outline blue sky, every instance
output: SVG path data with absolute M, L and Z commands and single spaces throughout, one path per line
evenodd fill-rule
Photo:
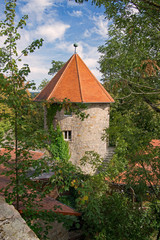
M 21 39 L 18 43 L 18 49 L 19 53 L 34 40 L 38 38 L 43 38 L 44 40 L 43 46 L 32 54 L 23 58 L 23 63 L 28 63 L 30 67 L 31 71 L 28 77 L 29 80 L 34 80 L 37 86 L 38 86 L 43 79 L 46 78 L 50 80 L 53 77 L 47 74 L 51 66 L 51 61 L 54 60 L 66 61 L 71 57 L 74 52 L 73 43 L 78 43 L 77 52 L 96 77 L 100 80 L 101 76 L 100 72 L 97 70 L 98 66 L 97 62 L 100 55 L 97 50 L 98 46 L 104 44 L 108 33 L 108 20 L 104 18 L 104 7 L 99 8 L 92 5 L 90 1 L 80 5 L 71 0 L 17 0 L 17 21 L 26 13 L 29 17 L 26 27 L 21 32 Z M 5 0 L 0 0 L 0 15 L 3 19 L 3 13 L 5 4 Z M 0 42 L 1 44 L 4 38 L 0 38 Z

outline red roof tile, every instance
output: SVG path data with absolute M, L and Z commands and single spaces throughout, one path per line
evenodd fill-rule
M 40 202 L 41 205 L 42 206 L 37 209 L 40 210 L 47 210 L 47 211 L 51 210 L 55 212 L 55 213 L 59 213 L 65 215 L 69 215 L 80 216 L 81 214 L 70 207 L 58 201 L 51 197 L 47 196 Z M 8 187 L 7 186 L 10 182 L 10 177 L 8 176 L 1 175 L 2 171 L 6 170 L 6 168 L 1 163 L 0 168 L 0 189 L 4 188 Z M 37 160 L 43 157 L 44 153 L 43 152 L 35 151 L 29 151 L 31 155 L 33 160 Z M 3 156 L 4 154 L 9 152 L 8 150 L 4 148 L 0 148 L 0 156 Z M 15 157 L 15 152 L 13 149 L 10 153 L 11 155 L 11 159 L 14 159 Z M 20 211 L 24 209 L 25 208 L 21 206 L 20 209 Z M 12 186 L 9 190 L 10 193 L 12 190 Z M 1 195 L 3 195 L 2 191 L 0 194 Z
M 9 183 L 10 183 L 10 178 L 7 176 L 0 175 L 0 189 L 5 188 L 6 188 Z M 1 193 L 0 192 L 0 194 L 1 194 Z
M 128 170 L 121 173 L 113 180 L 115 181 L 113 181 L 108 178 L 106 178 L 106 181 L 111 182 L 114 184 L 123 185 L 127 184 L 128 182 L 128 180 L 133 183 L 134 181 L 134 184 L 138 184 L 140 181 L 144 181 L 145 182 L 147 186 L 154 185 L 160 186 L 160 181 L 159 177 L 160 171 L 159 161 L 157 160 L 157 156 L 150 161 L 149 165 L 148 165 L 145 163 L 143 163 L 143 165 L 139 163 L 135 163 L 131 164 L 128 166 Z M 153 140 L 149 143 L 152 145 L 153 149 L 156 147 L 160 147 L 160 140 Z M 143 153 L 142 155 L 142 159 L 143 159 Z M 144 154 L 147 154 L 146 151 Z M 146 173 L 147 171 L 147 175 L 146 177 Z M 141 171 L 141 175 L 140 173 Z
M 0 189 L 7 187 L 7 186 L 10 182 L 10 180 L 9 176 L 1 175 L 2 173 L 7 171 L 12 169 L 9 169 L 9 166 L 7 169 L 3 164 L 0 164 Z M 44 155 L 44 153 L 42 152 L 36 151 L 32 151 L 30 150 L 29 152 L 33 160 L 37 160 L 43 157 Z M 0 148 L 0 156 L 3 156 L 5 154 L 10 153 L 11 158 L 10 160 L 16 159 L 15 158 L 15 150 L 9 151 L 9 150 L 4 148 Z M 11 164 L 13 164 L 12 162 Z
M 81 213 L 80 213 L 76 211 L 72 208 L 56 200 L 51 197 L 48 196 L 44 198 L 41 203 L 42 206 L 39 208 L 37 209 L 41 210 L 45 210 L 44 209 L 49 211 L 51 210 L 55 212 L 56 213 L 60 213 L 64 215 L 68 215 L 81 216 Z
M 143 164 L 143 166 L 140 164 L 130 165 L 129 167 L 129 171 L 125 171 L 119 174 L 115 179 L 113 183 L 115 184 L 122 185 L 128 184 L 131 183 L 138 184 L 141 182 L 146 182 L 144 183 L 148 186 L 155 185 L 160 186 L 160 182 L 159 175 L 160 174 L 159 169 L 159 165 L 158 167 L 157 165 L 155 170 L 155 165 L 154 163 L 152 167 L 152 163 L 148 166 L 147 164 Z M 140 173 L 141 171 L 141 175 Z M 147 172 L 147 176 L 146 174 Z
M 74 54 L 62 68 L 52 79 L 40 93 L 36 96 L 34 100 L 37 101 L 48 101 L 54 98 L 55 100 L 60 101 L 64 100 L 66 98 L 70 100 L 72 102 L 95 103 L 109 103 L 114 102 L 114 100 L 95 77 L 88 68 L 79 56 L 78 54 Z
M 33 160 L 37 160 L 43 157 L 44 155 L 44 153 L 39 151 L 34 151 L 30 150 L 29 153 L 31 156 Z M 0 156 L 5 155 L 3 154 L 9 153 L 9 150 L 4 148 L 0 148 Z M 11 159 L 14 159 L 15 157 L 15 150 L 11 150 L 13 151 L 10 151 Z
M 37 211 L 42 211 L 44 210 L 49 211 L 53 211 L 53 212 L 65 215 L 68 215 L 81 216 L 81 213 L 80 213 L 76 211 L 72 208 L 60 202 L 49 196 L 44 197 L 42 200 L 39 200 L 37 197 L 36 201 L 38 204 L 36 205 L 38 206 L 33 209 Z M 25 210 L 25 205 L 24 207 L 21 201 L 19 205 L 19 210 L 22 214 L 23 210 Z
M 151 144 L 155 147 L 160 147 L 160 140 L 154 139 L 151 141 Z

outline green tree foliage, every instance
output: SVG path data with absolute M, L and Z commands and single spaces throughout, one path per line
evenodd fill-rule
M 104 85 L 106 88 L 112 95 L 116 102 L 112 106 L 111 110 L 110 129 L 108 133 L 110 134 L 110 141 L 112 145 L 116 145 L 117 161 L 121 163 L 120 158 L 129 158 L 134 153 L 139 151 L 144 145 L 148 145 L 151 139 L 155 138 L 159 139 L 160 127 L 160 119 L 159 114 L 160 110 L 159 106 L 160 100 L 160 82 L 159 78 L 160 64 L 159 48 L 160 10 L 160 6 L 159 1 L 150 1 L 146 0 L 142 1 L 131 1 L 93 0 L 92 2 L 98 6 L 104 5 L 106 17 L 110 19 L 109 36 L 105 44 L 105 45 L 98 47 L 101 54 L 100 61 L 100 70 L 103 74 Z M 76 1 L 80 3 L 84 1 Z
M 1 49 L 0 47 L 0 66 L 1 68 L 4 64 L 6 58 L 8 58 L 9 54 L 3 46 Z
M 70 158 L 69 147 L 68 142 L 65 141 L 63 135 L 62 131 L 61 130 L 59 125 L 58 124 L 55 130 L 52 125 L 49 130 L 50 142 L 47 148 L 52 155 L 53 159 L 60 160 L 64 160 L 68 161 Z
M 36 49 L 41 47 L 43 40 L 36 40 L 23 50 L 21 55 L 18 57 L 17 48 L 17 42 L 21 37 L 19 33 L 19 29 L 23 28 L 26 24 L 27 15 L 23 16 L 17 24 L 15 13 L 16 5 L 16 0 L 7 0 L 5 7 L 5 15 L 6 17 L 4 21 L 0 21 L 0 35 L 5 37 L 5 43 L 4 41 L 5 50 L 1 56 L 3 64 L 0 69 L 0 87 L 1 91 L 0 100 L 0 104 L 6 105 L 6 109 L 9 109 L 8 113 L 3 116 L 9 123 L 10 130 L 5 137 L 5 141 L 1 141 L 0 145 L 6 149 L 6 154 L 0 157 L 0 162 L 4 167 L 3 175 L 12 176 L 11 180 L 6 189 L 3 189 L 8 201 L 11 203 L 15 203 L 17 210 L 21 201 L 26 207 L 33 204 L 34 199 L 38 195 L 33 194 L 35 187 L 29 184 L 30 180 L 31 179 L 27 177 L 30 167 L 37 168 L 37 171 L 41 171 L 39 167 L 41 163 L 32 160 L 29 149 L 35 147 L 38 143 L 37 139 L 40 139 L 42 135 L 39 130 L 33 133 L 33 121 L 28 116 L 29 114 L 33 116 L 35 115 L 35 108 L 28 93 L 27 89 L 33 87 L 33 83 L 27 83 L 25 78 L 30 71 L 29 67 L 26 63 L 19 70 L 17 62 L 21 60 L 22 55 L 26 55 Z M 37 132 L 39 132 L 38 138 L 37 136 Z M 42 169 L 44 165 L 42 161 Z M 6 73 L 8 77 L 5 77 Z
M 2 141 L 5 133 L 9 130 L 11 126 L 10 127 L 10 123 L 9 119 L 6 119 L 6 115 L 7 117 L 10 111 L 5 104 L 0 104 L 0 142 Z
M 160 112 L 159 105 L 160 92 L 159 77 L 160 66 L 159 57 L 159 45 L 160 13 L 160 6 L 159 1 L 155 0 L 155 1 L 146 0 L 142 1 L 133 0 L 121 1 L 117 0 L 115 1 L 109 0 L 105 1 L 101 0 L 93 0 L 92 2 L 99 6 L 104 5 L 106 17 L 110 19 L 111 23 L 109 29 L 109 37 L 104 46 L 99 47 L 99 50 L 102 54 L 100 61 L 100 70 L 103 74 L 103 80 L 107 89 L 111 92 L 116 99 L 120 98 L 125 102 L 129 103 L 132 102 L 136 104 L 139 100 L 141 100 L 151 107 L 155 112 Z
M 49 80 L 45 78 L 45 80 L 44 78 L 38 88 L 38 90 L 42 91 L 41 90 L 49 83 Z
M 106 130 L 107 138 L 109 133 L 110 143 L 116 147 L 114 156 L 108 166 L 107 175 L 114 179 L 120 172 L 127 171 L 128 175 L 126 183 L 134 188 L 137 198 L 141 201 L 146 200 L 146 191 L 151 188 L 151 196 L 148 200 L 152 202 L 156 211 L 154 212 L 159 212 L 159 205 L 157 202 L 159 192 L 159 188 L 154 185 L 156 179 L 158 185 L 160 177 L 159 174 L 160 159 L 159 150 L 155 148 L 150 149 L 150 140 L 160 138 L 160 109 L 159 105 L 160 101 L 160 57 L 159 52 L 160 8 L 160 4 L 158 0 L 134 0 L 130 1 L 116 0 L 94 0 L 91 2 L 99 6 L 104 5 L 106 17 L 110 20 L 109 29 L 109 36 L 104 45 L 99 47 L 99 52 L 102 54 L 99 61 L 100 65 L 100 70 L 103 74 L 103 81 L 106 88 L 116 101 L 111 108 L 110 128 Z M 124 238 L 120 236 L 115 237 L 113 231 L 110 237 L 109 235 L 113 229 L 113 222 L 109 227 L 109 223 L 104 219 L 107 231 L 102 231 L 101 235 L 102 239 L 145 239 L 145 232 L 141 235 L 141 230 L 134 226 L 133 230 L 130 229 L 130 222 L 135 212 L 128 208 L 129 215 L 123 219 L 128 218 L 128 224 L 118 219 L 119 210 L 113 211 L 112 218 L 117 220 L 117 225 L 119 224 L 121 229 L 125 229 Z M 149 214 L 146 219 L 146 224 L 153 220 Z M 154 227 L 158 229 L 160 225 L 156 219 Z M 135 234 L 126 236 L 128 229 Z M 137 223 L 144 219 L 142 215 L 139 220 L 133 220 Z M 121 207 L 122 211 L 121 215 L 125 214 L 125 208 Z M 106 199 L 106 202 L 115 199 L 111 197 Z M 156 218 L 158 214 L 154 213 L 152 218 Z M 124 201 L 120 199 L 119 203 L 123 205 Z M 156 238 L 160 238 L 160 230 Z M 82 3 L 83 1 L 79 0 L 75 1 Z M 134 168 L 138 162 L 138 168 Z M 150 182 L 149 187 L 146 181 Z M 136 234 L 134 228 L 138 230 Z M 110 207 L 112 209 L 113 201 Z
M 152 147 L 151 151 L 149 147 L 149 142 L 153 139 L 160 139 L 160 110 L 159 105 L 160 99 L 159 70 L 160 72 L 159 49 L 159 32 L 160 6 L 158 1 L 106 1 L 105 6 L 107 15 L 113 22 L 109 30 L 109 38 L 104 46 L 100 46 L 99 50 L 102 54 L 100 60 L 100 69 L 103 74 L 103 78 L 104 84 L 108 91 L 113 94 L 116 101 L 111 111 L 111 116 L 110 127 L 107 131 L 110 135 L 111 142 L 116 146 L 115 154 L 109 165 L 108 172 L 112 177 L 121 172 L 127 170 L 127 177 L 126 184 L 133 187 L 137 198 L 140 202 L 146 200 L 146 193 L 150 185 L 152 194 L 148 200 L 160 208 L 155 199 L 159 199 L 158 194 L 159 190 L 155 184 L 155 178 L 159 184 L 159 176 L 158 171 L 160 164 L 160 158 L 159 151 Z M 150 165 L 150 170 L 146 167 Z M 138 167 L 134 166 L 138 163 Z M 158 228 L 158 221 L 156 225 Z M 148 180 L 150 184 L 148 185 Z
M 111 113 L 110 124 L 110 128 L 106 130 L 106 136 L 107 138 L 109 133 L 110 143 L 114 146 L 116 146 L 114 155 L 109 165 L 108 174 L 114 178 L 120 172 L 124 171 L 127 164 L 133 159 L 137 159 L 136 157 L 138 152 L 144 151 L 148 152 L 149 142 L 153 139 L 159 139 L 160 125 L 160 118 L 158 113 L 156 113 L 145 104 L 141 102 L 136 104 L 130 105 L 130 109 L 126 108 L 118 102 L 112 108 Z M 154 154 L 152 158 L 150 155 L 150 160 L 154 158 Z
M 121 239 L 119 240 L 131 239 L 135 240 L 136 239 L 145 239 L 143 240 L 151 239 L 150 236 L 153 230 L 153 226 L 150 219 L 148 218 L 149 212 L 145 212 L 143 209 L 139 209 L 137 206 L 133 206 L 130 200 L 122 193 L 115 193 L 111 196 L 106 197 L 106 194 L 98 197 L 94 196 L 90 199 L 84 211 L 83 218 L 87 224 L 84 225 L 85 231 L 89 237 L 89 239 L 104 240 L 114 240 Z
M 110 28 L 109 34 L 109 38 L 104 46 L 99 47 L 99 50 L 102 54 L 100 61 L 100 69 L 103 74 L 103 79 L 106 84 L 106 86 L 114 95 L 114 97 L 122 99 L 122 101 L 128 103 L 132 102 L 136 104 L 140 101 L 144 102 L 156 112 L 160 112 L 159 107 L 160 90 L 159 79 L 160 64 L 159 59 L 159 30 L 160 26 L 159 22 L 160 16 L 160 6 L 158 1 L 126 1 L 125 3 L 122 1 L 115 1 L 115 5 L 112 1 L 106 1 L 106 15 L 114 21 Z
M 54 75 L 62 68 L 65 63 L 61 61 L 56 61 L 54 60 L 51 62 L 52 66 L 49 70 L 48 74 L 50 75 Z M 49 80 L 45 78 L 45 80 L 44 78 L 38 88 L 38 90 L 42 91 L 41 90 L 49 83 Z
M 142 149 L 146 149 L 152 139 L 159 139 L 160 128 L 159 103 L 160 97 L 159 72 L 160 68 L 159 55 L 159 42 L 157 41 L 159 37 L 159 26 L 160 10 L 158 1 L 104 1 L 94 1 L 98 4 L 104 4 L 107 17 L 113 21 L 109 30 L 109 38 L 104 46 L 100 46 L 98 50 L 102 53 L 100 60 L 100 69 L 103 74 L 104 85 L 111 94 L 112 94 L 116 101 L 112 108 L 111 112 L 110 129 L 106 131 L 110 134 L 111 143 L 116 146 L 116 153 L 112 162 L 111 163 L 111 169 L 116 170 L 115 164 L 120 171 L 123 171 L 128 159 L 133 159 L 132 156 L 135 156 Z
M 58 61 L 52 60 L 51 65 L 52 63 L 52 66 L 49 70 L 48 74 L 50 75 L 54 75 L 62 68 L 65 63 L 61 61 Z

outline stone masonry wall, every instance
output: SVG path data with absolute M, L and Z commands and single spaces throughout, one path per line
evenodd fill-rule
M 94 151 L 101 155 L 104 159 L 107 151 L 107 143 L 101 139 L 104 132 L 104 129 L 109 126 L 109 108 L 110 108 L 109 104 L 105 103 L 94 103 L 92 104 L 88 104 L 88 109 L 84 110 L 86 114 L 89 114 L 89 117 L 83 121 L 82 121 L 75 115 L 69 116 L 65 116 L 64 114 L 64 110 L 60 111 L 62 112 L 57 112 L 55 119 L 53 124 L 56 125 L 59 121 L 62 132 L 63 131 L 72 131 L 72 137 L 71 141 L 69 141 L 68 140 L 70 149 L 71 155 L 71 160 L 73 164 L 79 165 L 79 161 L 84 155 L 86 150 L 87 151 Z M 90 170 L 87 165 L 87 169 L 82 169 L 86 172 L 90 172 Z
M 3 197 L 0 196 L 0 240 L 38 240 L 37 236 L 35 234 L 28 226 L 17 210 L 13 206 L 6 203 Z

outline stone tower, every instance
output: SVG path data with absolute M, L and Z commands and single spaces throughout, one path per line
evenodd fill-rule
M 114 102 L 113 98 L 109 94 L 91 72 L 79 56 L 79 55 L 75 53 L 37 96 L 34 101 L 48 101 L 53 98 L 61 101 L 66 98 L 70 100 L 73 103 L 85 103 L 88 109 L 84 110 L 86 114 L 89 114 L 89 117 L 82 121 L 74 114 L 70 113 L 66 113 L 64 109 L 56 114 L 53 124 L 59 123 L 64 135 L 64 138 L 69 144 L 71 156 L 71 160 L 74 164 L 79 165 L 79 161 L 84 155 L 86 151 L 94 151 L 101 155 L 104 159 L 106 155 L 108 150 L 107 143 L 101 139 L 104 129 L 109 126 L 109 115 L 110 103 Z

